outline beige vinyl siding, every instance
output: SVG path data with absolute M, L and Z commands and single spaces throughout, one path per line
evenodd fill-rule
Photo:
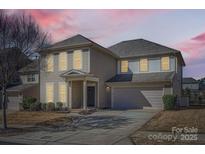
M 67 52 L 60 52 L 59 55 L 59 61 L 58 59 L 59 67 L 59 71 L 63 71 L 67 70 Z
M 49 54 L 48 56 L 47 54 L 46 61 L 46 71 L 49 72 L 53 72 L 54 70 L 54 55 L 53 54 Z
M 68 63 L 67 61 L 68 65 L 68 70 L 74 69 L 73 68 L 73 52 L 68 52 L 67 57 Z
M 89 73 L 90 71 L 90 52 L 88 49 L 87 51 L 83 51 L 82 54 L 82 62 L 83 66 L 82 67 L 82 71 Z
M 140 72 L 148 72 L 148 59 L 146 58 L 142 58 L 144 59 L 140 59 Z
M 54 100 L 54 95 L 53 97 L 54 93 L 54 83 L 50 82 L 47 82 L 46 85 L 46 102 L 53 102 Z

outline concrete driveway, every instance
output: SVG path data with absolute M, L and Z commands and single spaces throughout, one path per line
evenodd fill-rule
M 84 116 L 80 116 L 74 112 L 70 114 L 75 118 L 72 124 L 65 125 L 61 127 L 54 129 L 41 129 L 37 131 L 26 133 L 22 135 L 11 136 L 3 139 L 0 136 L 0 141 L 6 141 L 4 142 L 10 141 L 22 144 L 73 144 L 82 145 L 87 144 L 96 145 L 100 144 L 105 145 L 105 144 L 109 145 L 114 144 L 132 144 L 128 137 L 132 133 L 139 128 L 158 112 L 159 110 L 144 109 L 146 110 L 134 110 L 118 111 L 104 110 L 96 112 L 90 115 Z

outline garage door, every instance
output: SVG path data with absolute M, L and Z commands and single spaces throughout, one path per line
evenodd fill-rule
M 7 98 L 9 99 L 8 106 L 8 110 L 12 110 L 17 111 L 19 110 L 19 103 L 23 102 L 22 101 L 22 97 L 13 97 L 15 96 L 11 97 L 11 96 Z
M 134 109 L 146 107 L 157 108 L 162 108 L 162 94 L 163 94 L 162 90 L 144 90 L 136 88 L 113 88 L 112 96 L 113 94 L 112 101 L 112 107 L 115 109 Z M 151 89 L 150 87 L 149 89 Z
M 142 93 L 149 102 L 150 103 L 152 108 L 162 108 L 163 106 L 162 95 L 163 97 L 163 91 L 161 90 L 141 90 Z

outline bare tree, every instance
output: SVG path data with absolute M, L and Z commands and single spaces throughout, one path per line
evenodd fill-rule
M 6 112 L 7 104 L 7 93 L 6 89 L 8 84 L 21 66 L 20 65 L 25 58 L 30 58 L 34 56 L 35 52 L 33 51 L 39 50 L 44 47 L 48 42 L 48 35 L 42 31 L 41 30 L 39 26 L 31 16 L 24 13 L 18 14 L 17 15 L 13 14 L 7 14 L 4 10 L 0 10 L 0 87 L 2 94 L 2 105 L 3 113 L 2 124 L 4 129 L 8 128 L 7 127 L 7 116 Z

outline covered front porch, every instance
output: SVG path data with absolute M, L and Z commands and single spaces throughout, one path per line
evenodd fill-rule
M 68 88 L 67 87 L 68 99 L 67 97 L 68 102 L 67 105 L 69 109 L 81 109 L 85 110 L 91 108 L 98 108 L 99 106 L 99 79 L 90 74 L 85 73 L 77 70 L 73 70 L 63 74 L 62 77 L 64 77 L 66 82 L 67 82 Z

